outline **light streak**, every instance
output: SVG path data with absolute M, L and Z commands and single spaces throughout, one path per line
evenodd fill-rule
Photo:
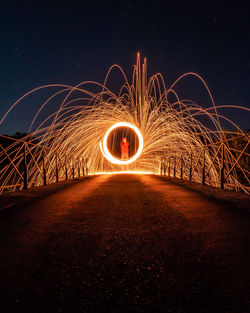
M 121 67 L 114 65 L 110 68 L 103 84 L 90 81 L 81 83 L 75 86 L 56 84 L 39 87 L 28 92 L 13 104 L 0 119 L 1 125 L 14 114 L 16 106 L 27 105 L 30 96 L 33 104 L 36 94 L 41 100 L 40 93 L 45 89 L 49 97 L 41 105 L 27 127 L 29 133 L 26 140 L 32 136 L 41 147 L 29 146 L 27 161 L 28 179 L 28 186 L 38 186 L 43 184 L 43 168 L 41 146 L 50 147 L 46 150 L 44 163 L 47 175 L 47 184 L 55 181 L 55 169 L 58 164 L 59 180 L 64 180 L 66 167 L 70 178 L 73 170 L 84 169 L 93 174 L 124 172 L 124 164 L 128 172 L 153 173 L 158 175 L 160 162 L 164 159 L 168 169 L 170 161 L 170 171 L 173 172 L 173 161 L 176 157 L 176 176 L 180 177 L 180 159 L 184 162 L 183 175 L 188 180 L 191 159 L 193 163 L 192 172 L 192 181 L 201 182 L 202 165 L 201 156 L 205 151 L 205 166 L 209 171 L 206 176 L 206 184 L 219 187 L 220 183 L 221 161 L 221 154 L 214 142 L 225 142 L 226 138 L 232 136 L 241 136 L 245 133 L 232 121 L 227 117 L 222 115 L 222 109 L 232 108 L 243 111 L 249 115 L 250 109 L 244 107 L 224 105 L 216 106 L 212 94 L 205 81 L 198 75 L 194 73 L 188 73 L 181 76 L 172 84 L 165 82 L 161 74 L 157 74 L 147 78 L 147 62 L 145 58 L 142 65 L 139 53 L 130 83 Z M 23 151 L 20 147 L 21 141 L 16 141 L 2 152 L 0 148 L 0 187 L 20 185 L 9 189 L 14 190 L 22 186 L 23 164 Z M 107 139 L 111 131 L 120 125 L 122 120 L 123 126 L 133 129 L 137 134 L 139 141 L 139 148 L 135 155 L 128 160 L 120 160 L 112 156 L 107 146 Z M 181 99 L 177 92 L 177 86 L 180 81 L 192 78 L 200 80 L 202 90 L 206 90 L 212 105 L 208 107 L 188 99 Z M 249 169 L 234 168 L 230 173 L 230 167 L 236 162 L 227 144 L 224 157 L 225 176 L 229 172 L 226 188 L 244 189 L 237 176 L 238 170 L 244 177 L 249 174 Z M 107 85 L 111 72 L 117 69 L 121 71 L 123 79 L 119 92 L 113 92 Z M 56 102 L 58 105 L 51 114 Z M 226 132 L 222 128 L 231 129 Z M 16 169 L 20 170 L 20 176 Z
M 124 122 L 119 122 L 110 127 L 106 133 L 103 139 L 103 142 L 100 142 L 100 147 L 101 151 L 107 160 L 108 159 L 111 163 L 116 164 L 118 164 L 125 165 L 133 163 L 140 155 L 142 153 L 143 147 L 143 137 L 140 131 L 136 126 L 131 124 L 132 123 Z M 130 128 L 135 132 L 138 137 L 139 141 L 139 146 L 137 151 L 135 155 L 129 159 L 127 160 L 121 160 L 114 157 L 109 151 L 107 144 L 108 137 L 112 131 L 120 127 L 126 127 Z

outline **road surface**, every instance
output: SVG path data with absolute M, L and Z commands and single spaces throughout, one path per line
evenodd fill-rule
M 249 212 L 237 210 L 225 203 L 209 199 L 200 193 L 172 183 L 160 176 L 121 174 L 90 177 L 44 197 L 0 212 L 0 283 L 1 311 L 33 313 L 64 312 L 108 313 L 119 312 L 129 313 L 144 312 L 212 312 L 249 312 L 249 259 L 250 252 L 249 245 Z

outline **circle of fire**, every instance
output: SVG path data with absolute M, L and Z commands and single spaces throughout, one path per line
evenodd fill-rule
M 100 147 L 101 151 L 106 159 L 110 161 L 111 163 L 116 164 L 122 164 L 124 165 L 129 164 L 135 161 L 140 155 L 143 149 L 143 137 L 139 129 L 135 126 L 134 125 L 127 122 L 119 122 L 110 127 L 106 133 L 103 139 L 103 144 L 101 141 L 100 143 Z M 139 146 L 137 151 L 135 155 L 131 158 L 127 160 L 121 160 L 114 157 L 109 151 L 107 145 L 107 141 L 109 134 L 115 129 L 119 127 L 126 127 L 130 128 L 135 131 L 138 137 L 139 141 Z

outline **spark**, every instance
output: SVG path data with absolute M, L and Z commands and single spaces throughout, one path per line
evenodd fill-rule
M 43 165 L 46 171 L 48 183 L 54 182 L 57 167 L 60 181 L 65 179 L 65 171 L 72 178 L 75 169 L 85 170 L 92 174 L 126 172 L 134 172 L 159 174 L 159 167 L 161 162 L 165 162 L 172 172 L 175 161 L 176 178 L 180 176 L 182 161 L 184 165 L 182 174 L 186 179 L 189 175 L 190 162 L 193 161 L 192 176 L 193 181 L 200 182 L 202 170 L 202 159 L 200 155 L 204 154 L 204 161 L 207 169 L 206 178 L 206 184 L 218 187 L 220 183 L 221 159 L 215 142 L 224 142 L 226 135 L 240 136 L 245 135 L 238 126 L 226 117 L 217 112 L 217 108 L 232 108 L 249 112 L 249 109 L 238 106 L 216 106 L 210 90 L 202 77 L 195 73 L 187 73 L 181 76 L 168 88 L 160 72 L 147 78 L 147 62 L 146 58 L 141 65 L 139 53 L 130 83 L 121 67 L 117 65 L 113 65 L 108 72 L 103 84 L 91 81 L 83 82 L 75 86 L 56 84 L 42 86 L 28 92 L 12 105 L 0 121 L 1 125 L 13 109 L 28 97 L 38 93 L 44 89 L 54 91 L 51 95 L 40 107 L 30 124 L 27 137 L 22 139 L 29 141 L 33 139 L 37 145 L 27 145 L 27 155 L 28 187 L 43 185 Z M 16 141 L 4 152 L 0 150 L 0 187 L 11 186 L 10 190 L 15 190 L 22 187 L 23 172 L 22 167 L 23 153 L 20 149 L 20 142 Z M 128 160 L 120 160 L 112 156 L 107 146 L 107 137 L 119 124 L 133 129 L 137 134 L 139 141 L 139 147 L 136 153 Z M 188 99 L 181 99 L 175 89 L 178 82 L 187 77 L 194 79 L 198 79 L 205 88 L 211 101 L 211 106 L 207 108 L 201 106 Z M 228 175 L 226 188 L 233 189 L 244 188 L 238 179 L 236 169 L 230 170 L 235 161 L 229 150 L 225 150 L 225 171 Z M 117 94 L 108 88 L 107 83 L 110 73 L 115 69 L 120 70 L 124 78 L 120 90 Z M 52 113 L 46 114 L 46 108 L 57 102 L 59 108 Z M 223 129 L 225 123 L 238 130 L 225 132 Z M 247 176 L 248 172 L 242 169 L 242 173 Z M 41 160 L 44 153 L 44 162 Z
M 106 133 L 104 137 L 103 142 L 100 142 L 100 147 L 101 151 L 107 160 L 108 159 L 111 163 L 116 164 L 122 164 L 124 165 L 132 163 L 139 157 L 142 152 L 143 148 L 143 137 L 139 129 L 135 126 L 129 123 L 125 122 L 119 122 L 110 127 Z M 139 141 L 139 147 L 135 155 L 129 159 L 127 160 L 120 160 L 114 157 L 109 151 L 107 144 L 108 137 L 110 133 L 114 130 L 120 127 L 126 127 L 130 128 L 135 131 L 138 137 Z

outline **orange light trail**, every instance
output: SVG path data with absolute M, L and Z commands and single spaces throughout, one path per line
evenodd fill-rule
M 160 73 L 147 78 L 147 62 L 145 58 L 142 63 L 138 54 L 130 83 L 120 65 L 114 65 L 109 69 L 103 84 L 91 81 L 86 81 L 74 86 L 59 84 L 45 85 L 34 89 L 26 93 L 12 105 L 0 119 L 0 125 L 12 117 L 17 106 L 27 105 L 30 96 L 33 102 L 35 97 L 45 90 L 49 95 L 45 101 L 41 102 L 40 107 L 29 124 L 27 137 L 22 139 L 29 141 L 32 137 L 39 146 L 27 146 L 27 153 L 28 187 L 43 185 L 43 165 L 47 175 L 47 184 L 55 181 L 56 165 L 58 169 L 59 180 L 65 179 L 65 172 L 67 168 L 69 177 L 73 176 L 72 171 L 80 168 L 93 174 L 102 173 L 132 172 L 149 173 L 159 174 L 160 163 L 165 162 L 172 173 L 174 161 L 176 177 L 180 177 L 182 161 L 184 165 L 183 170 L 183 176 L 188 180 L 191 160 L 192 162 L 192 181 L 200 182 L 204 162 L 206 174 L 206 183 L 216 187 L 220 186 L 221 156 L 214 142 L 223 143 L 228 138 L 242 137 L 245 133 L 241 130 L 235 122 L 222 115 L 222 110 L 230 108 L 249 114 L 250 109 L 235 104 L 231 106 L 223 104 L 217 106 L 211 92 L 204 79 L 196 73 L 187 73 L 182 75 L 172 84 L 165 81 Z M 13 186 L 8 190 L 17 190 L 23 183 L 23 151 L 20 147 L 20 141 L 16 141 L 4 151 L 0 150 L 0 192 L 7 186 Z M 118 127 L 128 127 L 136 133 L 139 143 L 137 151 L 127 160 L 121 160 L 111 154 L 112 149 L 107 146 L 108 135 Z M 231 171 L 230 168 L 237 160 L 226 143 L 224 158 L 224 167 L 227 184 L 226 188 L 239 190 L 244 188 L 237 175 L 239 171 L 249 183 L 249 169 L 241 168 L 238 163 Z M 177 91 L 184 79 L 193 79 L 198 80 L 210 99 L 210 105 L 205 107 L 191 100 L 180 98 Z M 119 70 L 122 77 L 120 90 L 115 92 L 108 88 L 108 83 L 111 73 L 115 70 Z M 44 164 L 42 160 L 42 147 L 46 147 L 44 154 Z M 50 109 L 58 105 L 51 114 Z
M 104 142 L 100 142 L 100 147 L 101 151 L 107 160 L 109 160 L 111 163 L 116 164 L 125 165 L 133 163 L 140 155 L 142 153 L 143 147 L 143 137 L 140 131 L 136 126 L 131 124 L 127 122 L 119 122 L 110 127 L 104 136 L 103 141 Z M 114 130 L 120 127 L 127 127 L 132 129 L 137 134 L 139 141 L 139 146 L 137 151 L 135 155 L 129 159 L 127 160 L 121 160 L 116 158 L 110 153 L 108 148 L 107 146 L 107 142 L 109 134 Z

